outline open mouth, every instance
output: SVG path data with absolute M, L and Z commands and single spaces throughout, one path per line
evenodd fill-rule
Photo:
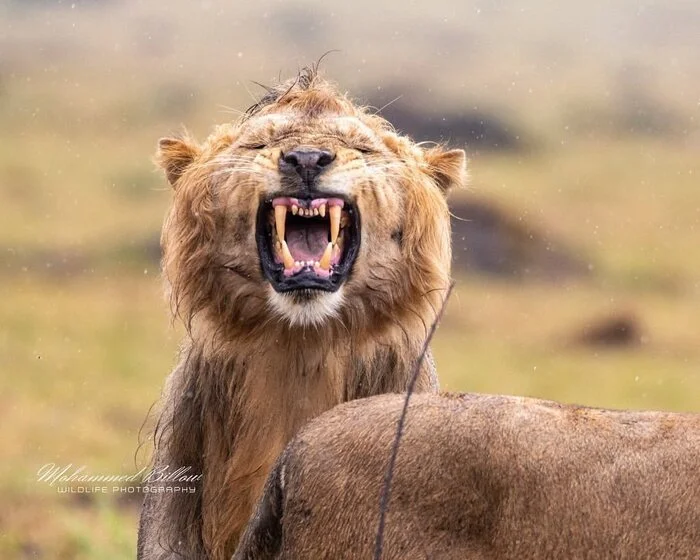
M 258 215 L 256 236 L 261 264 L 264 274 L 278 292 L 309 289 L 336 291 L 349 275 L 359 247 L 359 215 L 353 205 L 339 197 L 311 198 L 278 197 L 262 203 Z

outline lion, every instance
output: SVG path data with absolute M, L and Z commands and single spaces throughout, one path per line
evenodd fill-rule
M 256 511 L 241 540 L 233 560 L 312 558 L 459 559 L 607 558 L 645 560 L 700 559 L 700 414 L 618 411 L 582 407 L 531 398 L 480 394 L 422 394 L 412 397 L 396 461 L 383 533 L 379 539 L 380 497 L 385 487 L 387 467 L 405 397 L 401 395 L 382 395 L 343 404 L 309 422 L 290 443 L 274 467 Z
M 157 159 L 175 193 L 162 233 L 163 269 L 174 315 L 187 327 L 179 362 L 167 380 L 155 437 L 154 467 L 161 472 L 183 468 L 203 476 L 192 493 L 154 482 L 145 500 L 139 530 L 138 558 L 228 558 L 232 554 L 277 456 L 303 423 L 342 402 L 384 393 L 404 391 L 430 325 L 450 283 L 451 250 L 447 192 L 466 181 L 465 151 L 417 144 L 395 131 L 387 121 L 343 95 L 311 67 L 292 80 L 273 87 L 236 122 L 219 126 L 201 146 L 186 136 L 160 140 Z M 434 363 L 428 359 L 417 382 L 417 391 L 437 391 Z

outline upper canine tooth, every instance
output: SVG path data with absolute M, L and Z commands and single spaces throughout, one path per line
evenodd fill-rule
M 329 209 L 330 221 L 330 225 L 331 243 L 335 243 L 338 237 L 340 229 L 340 222 L 341 214 L 342 210 L 340 206 L 331 206 Z
M 298 206 L 294 205 L 292 205 L 291 210 L 293 215 L 297 215 L 297 214 L 299 210 Z
M 278 239 L 283 242 L 285 238 L 285 224 L 287 209 L 286 205 L 279 205 L 275 207 L 275 222 Z
M 318 208 L 319 213 L 321 217 L 325 217 L 326 213 L 326 203 L 322 203 Z
M 286 241 L 282 240 L 282 255 L 285 269 L 290 269 L 294 268 L 295 262 L 287 245 Z
M 328 243 L 328 244 L 319 262 L 319 267 L 325 270 L 329 270 L 330 268 L 332 254 L 333 248 L 333 243 Z

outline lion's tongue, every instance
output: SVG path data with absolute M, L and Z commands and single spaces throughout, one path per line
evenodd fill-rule
M 318 223 L 310 222 L 306 224 L 288 224 L 285 237 L 290 251 L 295 261 L 320 261 L 329 242 L 329 232 L 327 224 L 323 223 Z

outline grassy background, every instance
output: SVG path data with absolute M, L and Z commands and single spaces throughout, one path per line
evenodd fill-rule
M 528 149 L 510 153 L 472 150 L 470 191 L 453 195 L 489 200 L 548 239 L 566 242 L 588 266 L 589 275 L 562 281 L 462 275 L 434 345 L 444 388 L 532 395 L 591 405 L 700 411 L 700 261 L 697 252 L 700 229 L 700 28 L 700 7 L 687 2 L 494 2 L 387 3 L 380 9 L 366 0 L 329 6 L 316 0 L 292 4 L 267 1 L 232 7 L 232 3 L 171 1 L 166 8 L 135 0 L 84 2 L 0 1 L 0 277 L 4 296 L 0 304 L 0 421 L 3 428 L 0 455 L 0 558 L 133 558 L 139 500 L 117 495 L 69 497 L 36 482 L 36 470 L 45 463 L 85 465 L 93 472 L 128 474 L 144 464 L 147 448 L 136 454 L 139 430 L 174 360 L 179 330 L 170 326 L 158 276 L 157 236 L 170 194 L 150 160 L 157 138 L 185 125 L 199 137 L 251 103 L 256 90 L 250 80 L 269 82 L 335 48 L 342 49 L 324 62 L 328 75 L 365 102 L 380 107 L 400 94 L 407 105 L 433 111 L 481 111 L 499 115 L 528 139 Z M 577 343 L 581 333 L 601 319 L 631 316 L 641 332 L 637 344 L 608 348 Z

